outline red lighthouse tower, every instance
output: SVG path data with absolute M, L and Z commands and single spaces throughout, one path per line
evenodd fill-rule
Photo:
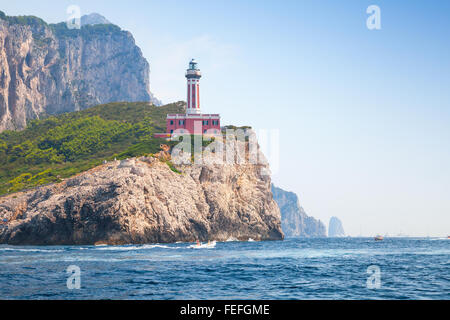
M 196 61 L 192 59 L 186 72 L 187 84 L 187 103 L 186 114 L 167 114 L 167 133 L 173 134 L 207 134 L 214 135 L 220 133 L 220 114 L 202 114 L 200 107 L 200 80 L 202 76 L 201 72 Z
M 193 58 L 189 64 L 189 68 L 186 72 L 187 84 L 187 114 L 201 114 L 200 104 L 199 85 L 200 80 L 202 76 L 200 71 L 197 67 L 197 63 Z

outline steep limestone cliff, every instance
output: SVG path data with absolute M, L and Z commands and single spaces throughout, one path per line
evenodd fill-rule
M 28 120 L 38 118 L 43 114 L 55 114 L 80 110 L 94 105 L 117 101 L 147 101 L 159 103 L 150 93 L 149 84 L 149 65 L 136 45 L 133 36 L 129 33 L 112 24 L 88 24 L 93 17 L 88 17 L 83 20 L 86 24 L 81 29 L 68 30 L 65 23 L 50 25 L 35 17 L 9 17 L 0 11 L 0 132 L 4 130 L 20 130 L 25 128 Z
M 272 185 L 272 190 L 274 198 L 280 208 L 282 219 L 282 229 L 286 237 L 294 238 L 303 237 L 326 237 L 326 227 L 321 221 L 307 215 L 304 210 L 300 205 L 297 195 L 294 193 L 285 191 Z
M 60 183 L 0 198 L 0 219 L 7 222 L 0 225 L 0 243 L 16 245 L 84 245 L 100 243 L 113 244 L 169 243 L 178 241 L 213 240 L 224 241 L 230 238 L 262 240 L 283 240 L 279 210 L 272 196 L 268 164 L 211 164 L 207 155 L 204 164 L 179 165 L 174 168 L 154 157 L 145 157 L 108 163 Z

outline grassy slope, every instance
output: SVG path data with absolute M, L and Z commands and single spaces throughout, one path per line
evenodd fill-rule
M 184 112 L 181 103 L 172 104 L 161 107 L 155 107 L 145 103 L 111 103 L 93 107 L 82 111 L 53 116 L 44 119 L 31 122 L 26 130 L 18 132 L 8 131 L 0 134 L 0 195 L 15 192 L 40 185 L 59 181 L 101 164 L 104 160 L 121 159 L 157 152 L 161 143 L 166 143 L 165 140 L 152 138 L 153 133 L 160 132 L 165 132 L 165 122 L 166 114 Z

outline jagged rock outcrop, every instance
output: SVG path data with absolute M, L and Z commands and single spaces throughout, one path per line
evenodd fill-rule
M 277 203 L 281 211 L 282 229 L 286 237 L 292 238 L 305 237 L 326 237 L 326 227 L 321 221 L 307 215 L 299 202 L 298 196 L 292 192 L 288 192 L 272 185 L 272 191 L 274 199 Z
M 4 130 L 19 130 L 24 128 L 29 120 L 37 118 L 43 114 L 55 114 L 80 110 L 95 105 L 117 101 L 148 101 L 160 104 L 149 91 L 149 65 L 131 34 L 114 25 L 99 24 L 91 25 L 89 21 L 97 21 L 98 17 L 85 17 L 84 21 L 85 25 L 80 29 L 69 30 L 65 23 L 50 25 L 35 17 L 9 17 L 0 11 L 0 132 Z
M 337 217 L 332 217 L 330 220 L 329 224 L 328 235 L 330 237 L 344 237 L 346 236 L 345 233 L 342 223 Z
M 283 240 L 279 210 L 272 196 L 267 164 L 253 164 L 247 163 L 230 165 L 214 164 L 179 165 L 172 167 L 154 157 L 142 158 L 110 162 L 60 183 L 0 198 L 0 221 L 8 221 L 0 226 L 0 244 L 23 245 L 84 245 L 100 243 L 113 244 L 169 243 L 178 241 L 213 240 L 223 241 L 233 237 L 242 240 Z M 205 162 L 209 163 L 211 156 L 205 156 Z
M 82 16 L 80 20 L 81 26 L 89 25 L 106 24 L 111 24 L 111 22 L 109 21 L 103 16 L 97 13 L 90 13 L 92 14 L 84 15 Z

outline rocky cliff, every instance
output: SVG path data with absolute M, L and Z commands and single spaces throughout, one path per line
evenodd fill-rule
M 93 13 L 86 15 L 82 16 L 80 20 L 81 26 L 89 25 L 108 24 L 113 24 L 109 21 L 103 16 L 97 13 Z
M 330 220 L 329 224 L 328 235 L 330 237 L 345 237 L 345 232 L 341 221 L 336 217 L 332 217 Z
M 88 16 L 83 19 L 83 28 L 69 30 L 65 23 L 50 25 L 35 17 L 9 17 L 0 11 L 0 132 L 4 130 L 19 130 L 25 128 L 28 120 L 38 118 L 43 114 L 54 114 L 80 110 L 91 106 L 114 101 L 147 101 L 159 103 L 150 93 L 149 84 L 149 65 L 136 45 L 133 36 L 129 33 L 112 24 L 97 24 L 98 16 Z
M 321 221 L 307 215 L 299 202 L 298 196 L 292 192 L 288 192 L 274 186 L 272 186 L 272 190 L 274 199 L 277 203 L 281 212 L 282 225 L 282 229 L 286 237 L 294 238 L 303 237 L 326 237 L 326 227 Z
M 0 218 L 3 222 L 0 226 L 0 243 L 16 245 L 86 245 L 99 243 L 114 244 L 166 243 L 179 241 L 212 240 L 224 241 L 230 238 L 264 240 L 283 240 L 279 209 L 272 197 L 270 176 L 266 174 L 269 166 L 265 163 L 257 165 L 248 163 L 230 165 L 212 164 L 169 165 L 160 159 L 150 156 L 108 163 L 60 183 L 0 198 Z M 212 154 L 205 157 L 205 163 L 213 163 L 209 159 Z

